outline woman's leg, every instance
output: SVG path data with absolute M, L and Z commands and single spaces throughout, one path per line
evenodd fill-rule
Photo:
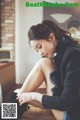
M 64 111 L 54 110 L 52 110 L 52 112 L 56 120 L 64 120 Z
M 54 70 L 55 66 L 55 65 L 50 59 L 46 58 L 42 58 L 41 60 L 37 62 L 37 63 L 33 68 L 29 75 L 27 77 L 20 90 L 18 93 L 18 95 L 24 92 L 30 92 L 35 91 L 44 81 L 47 86 L 46 89 L 47 87 L 47 92 L 51 91 L 49 90 L 48 90 L 50 85 L 49 76 L 47 79 L 47 75 L 48 77 L 50 73 Z M 36 101 L 33 101 L 29 103 L 39 107 L 43 108 L 43 107 L 40 103 Z
M 43 82 L 44 80 L 46 84 L 46 90 L 48 95 L 52 95 L 51 88 L 55 86 L 52 84 L 51 85 L 50 78 L 50 73 L 55 70 L 55 63 L 50 60 L 51 59 L 46 58 L 42 58 L 34 67 L 26 79 L 22 87 L 21 88 L 20 92 L 19 93 L 19 94 L 25 92 L 31 92 L 36 90 Z M 63 112 L 56 110 L 52 110 L 52 112 L 54 115 L 56 119 L 57 120 L 63 120 L 63 118 L 64 112 Z M 35 101 L 31 102 L 35 105 L 40 107 L 40 106 L 39 102 L 38 105 Z
M 39 61 L 38 62 L 33 68 L 29 75 L 27 77 L 20 90 L 19 94 L 24 92 L 28 92 L 35 91 L 43 82 L 44 80 L 46 84 L 47 85 L 47 89 L 48 89 L 48 85 L 50 84 L 49 78 L 50 80 L 49 75 L 54 69 L 55 68 L 55 64 L 49 59 L 47 58 L 43 58 Z

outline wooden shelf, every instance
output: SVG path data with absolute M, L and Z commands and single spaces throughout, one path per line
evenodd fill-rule
M 12 61 L 10 62 L 1 62 L 0 65 L 0 69 L 2 69 L 11 65 L 15 63 Z
M 13 62 L 6 62 L 4 63 L 0 63 L 0 82 L 4 93 L 5 91 L 6 93 L 6 90 L 10 89 L 15 83 L 15 63 Z

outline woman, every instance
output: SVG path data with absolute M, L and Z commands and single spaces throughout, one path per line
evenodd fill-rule
M 34 67 L 26 79 L 19 93 L 18 94 L 17 100 L 19 101 L 20 105 L 22 105 L 27 102 L 31 102 L 34 100 L 38 101 L 44 108 L 51 109 L 54 116 L 55 116 L 56 120 L 80 120 L 80 75 L 80 49 L 76 42 L 73 39 L 68 32 L 65 31 L 60 28 L 53 22 L 49 20 L 44 20 L 42 23 L 35 25 L 31 27 L 28 33 L 29 39 L 29 43 L 31 47 L 39 53 L 43 57 Z M 41 93 L 34 92 L 43 82 L 44 81 L 45 81 L 47 94 L 45 95 L 41 94 Z

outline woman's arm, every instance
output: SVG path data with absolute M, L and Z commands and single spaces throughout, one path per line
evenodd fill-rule
M 42 97 L 43 95 L 39 93 L 35 92 L 26 92 L 21 94 L 17 97 L 17 101 L 18 99 L 20 104 L 21 105 L 27 102 L 31 102 L 31 101 L 35 100 L 41 103 L 42 105 Z
M 50 109 L 55 109 L 63 111 L 69 111 L 73 109 L 76 104 L 77 103 L 78 103 L 80 95 L 79 97 L 80 78 L 80 51 L 79 53 L 74 51 L 69 57 L 66 63 L 65 62 L 66 66 L 65 68 L 66 72 L 66 76 L 64 80 L 64 88 L 62 92 L 61 96 L 53 96 L 43 95 L 39 93 L 32 92 L 20 94 L 17 99 L 19 99 L 20 104 L 22 104 L 26 102 L 31 102 L 29 101 L 35 100 L 40 101 L 38 102 L 42 103 L 43 107 Z
M 71 50 L 69 56 L 67 53 L 67 56 L 65 60 L 64 62 L 63 60 L 62 69 L 61 71 L 64 77 L 65 71 L 66 73 L 65 78 L 63 80 L 62 79 L 64 88 L 61 94 L 61 96 L 51 96 L 43 95 L 42 100 L 42 105 L 46 108 L 51 109 L 55 109 L 65 111 L 70 111 L 76 107 L 79 107 L 77 106 L 80 100 L 80 92 L 79 94 L 80 90 L 80 51 L 75 50 Z M 64 68 L 66 70 L 63 70 L 63 65 L 64 66 L 65 66 Z M 65 62 L 65 65 L 64 64 Z

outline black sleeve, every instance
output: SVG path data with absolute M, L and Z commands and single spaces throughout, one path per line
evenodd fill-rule
M 62 93 L 60 97 L 58 96 L 53 96 L 43 95 L 42 101 L 42 105 L 46 108 L 51 109 L 55 109 L 63 111 L 68 111 L 72 110 L 77 103 L 78 103 L 79 99 L 80 79 L 80 52 L 77 52 L 73 51 L 68 57 L 67 61 L 66 62 L 65 68 L 66 74 L 66 76 L 64 80 L 64 88 Z

